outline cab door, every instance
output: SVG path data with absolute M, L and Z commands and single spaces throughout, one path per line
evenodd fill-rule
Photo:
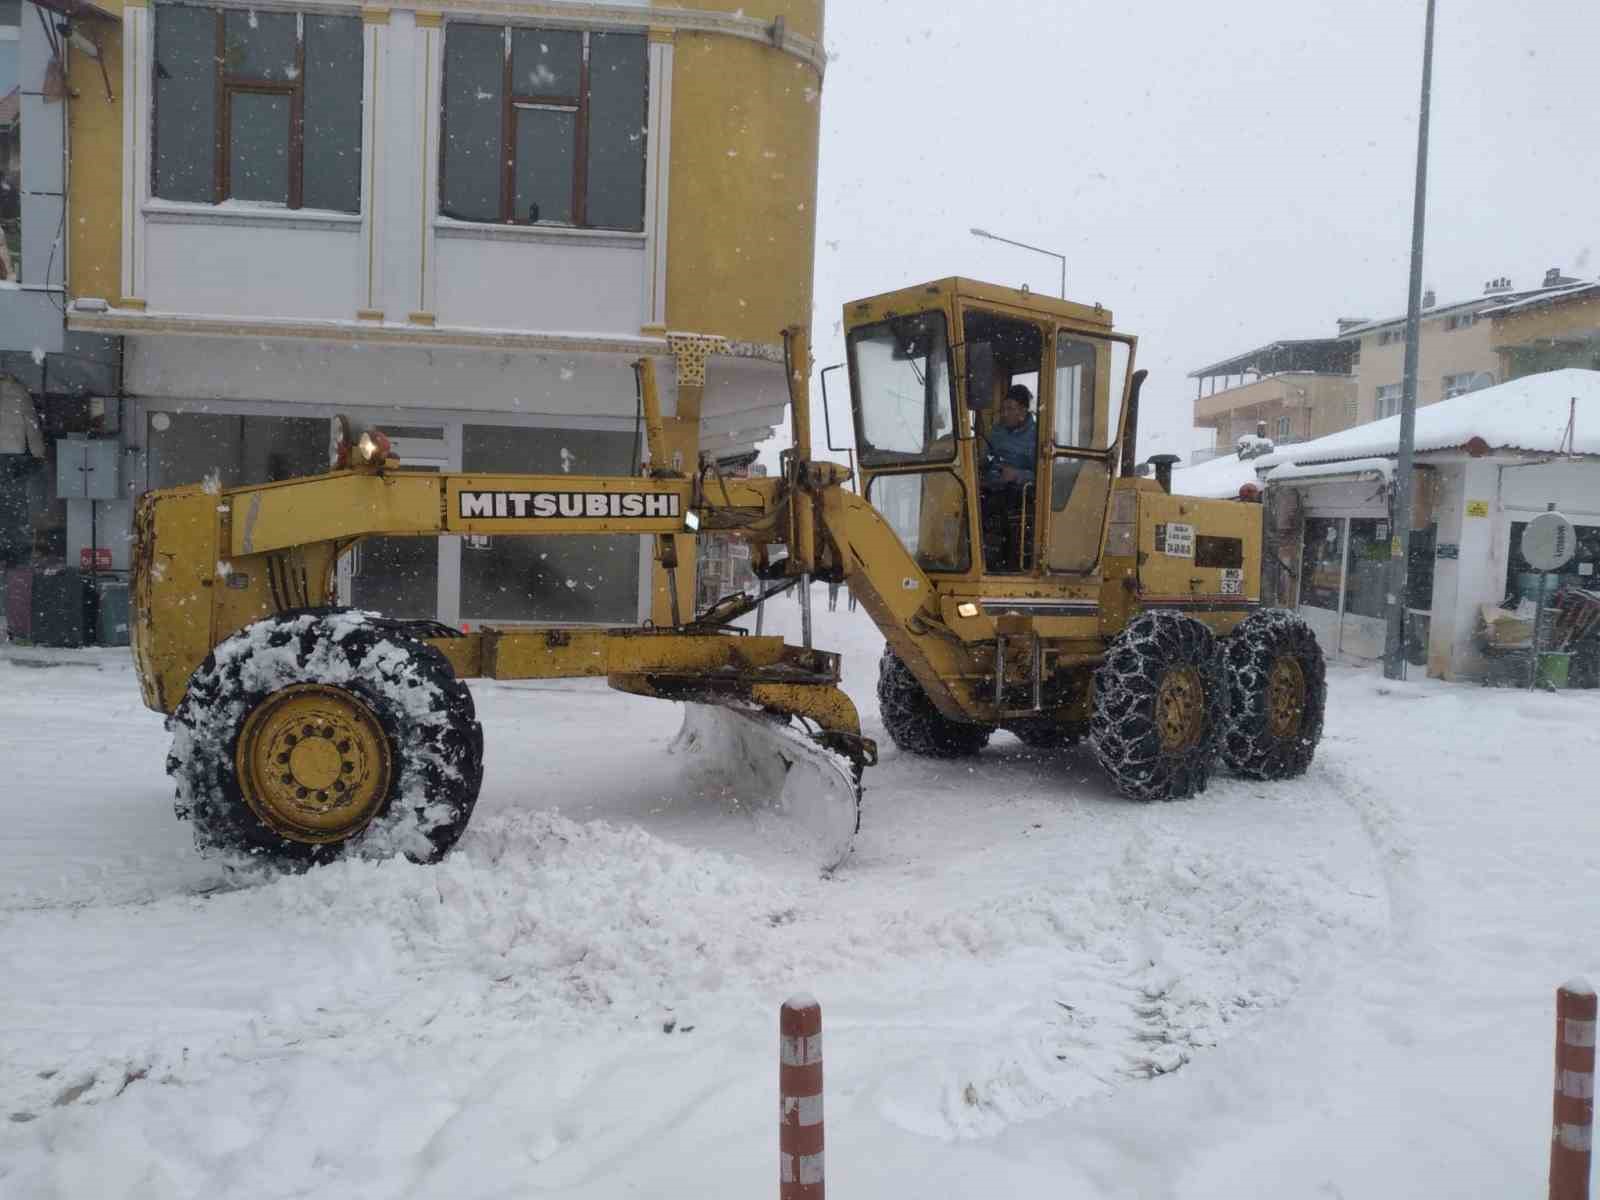
M 1048 422 L 1041 471 L 1039 522 L 1042 533 L 1041 556 L 1044 572 L 1054 574 L 1083 574 L 1093 571 L 1098 564 L 1122 415 L 1132 367 L 1133 340 L 1057 326 L 1050 340 L 1045 412 Z
M 992 305 L 968 305 L 962 309 L 962 331 L 966 346 L 985 345 L 993 365 L 988 396 L 969 399 L 969 410 L 976 398 L 982 406 L 973 412 L 974 481 L 978 498 L 977 513 L 984 575 L 1032 575 L 1038 573 L 1040 489 L 1044 474 L 1043 444 L 1046 440 L 1041 397 L 1050 327 L 1036 319 L 1004 311 Z M 1002 447 L 1013 453 L 1018 443 L 1031 445 L 1030 478 L 1022 482 L 1004 482 L 994 475 Z M 1025 431 L 1000 432 L 999 425 L 1008 391 L 1019 384 L 1030 392 Z

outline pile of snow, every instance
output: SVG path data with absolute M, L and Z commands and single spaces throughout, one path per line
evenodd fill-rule
M 1240 459 L 1248 460 L 1258 458 L 1273 452 L 1275 448 L 1274 442 L 1269 438 L 1254 434 L 1246 434 L 1238 439 L 1236 443 L 1237 454 Z
M 1257 468 L 1264 464 L 1260 457 L 1243 460 L 1238 453 L 1216 458 L 1194 466 L 1174 469 L 1172 486 L 1173 494 L 1206 498 L 1236 498 L 1244 484 L 1260 484 Z

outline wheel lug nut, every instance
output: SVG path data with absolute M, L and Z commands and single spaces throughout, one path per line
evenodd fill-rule
M 302 787 L 297 789 L 296 796 L 300 799 L 306 799 L 309 794 L 308 789 Z
M 341 771 L 347 774 L 353 772 L 354 768 L 354 764 L 348 761 L 343 761 L 341 764 Z
M 308 724 L 303 726 L 301 732 L 302 736 L 307 737 L 313 736 L 314 732 L 314 727 Z
M 348 739 L 344 739 L 337 744 L 337 748 L 341 754 L 348 753 L 351 748 L 351 744 Z

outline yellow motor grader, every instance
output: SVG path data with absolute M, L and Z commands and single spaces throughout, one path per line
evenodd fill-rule
M 1261 506 L 1171 495 L 1171 460 L 1155 460 L 1155 478 L 1140 477 L 1134 452 L 1142 371 L 1132 370 L 1136 342 L 1102 309 L 953 277 L 848 304 L 843 310 L 860 492 L 849 489 L 850 471 L 811 454 L 809 349 L 802 330 L 786 333 L 794 443 L 775 478 L 725 478 L 708 462 L 686 472 L 670 469 L 652 363 L 637 366 L 650 464 L 631 477 L 403 472 L 371 430 L 325 475 L 224 490 L 193 486 L 146 494 L 137 508 L 132 648 L 146 705 L 169 716 L 178 804 L 202 846 L 318 862 L 357 844 L 432 862 L 465 830 L 482 780 L 483 737 L 464 679 L 603 677 L 616 689 L 715 709 L 731 732 L 718 749 L 768 757 L 774 805 L 816 837 L 825 863 L 841 861 L 860 822 L 861 773 L 877 756 L 839 682 L 839 657 L 810 645 L 809 581 L 845 582 L 886 639 L 877 694 L 884 727 L 901 750 L 941 758 L 976 754 L 999 728 L 1038 748 L 1086 741 L 1118 790 L 1135 800 L 1179 799 L 1203 789 L 1218 758 L 1246 777 L 1277 780 L 1304 772 L 1322 733 L 1325 664 L 1310 629 L 1290 612 L 1260 608 Z M 512 626 L 461 630 L 336 607 L 339 560 L 366 536 L 650 535 L 674 605 L 670 621 L 640 628 Z M 694 612 L 678 611 L 679 547 L 701 532 L 744 539 L 765 586 Z M 802 584 L 803 646 L 747 633 L 737 623 L 778 591 Z M 997 444 L 1031 446 L 1032 467 L 997 469 Z

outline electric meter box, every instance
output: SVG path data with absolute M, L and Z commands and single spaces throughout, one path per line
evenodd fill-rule
M 120 444 L 116 439 L 94 440 L 70 437 L 61 439 L 56 443 L 57 461 L 57 498 L 67 500 L 78 499 L 109 500 L 121 498 L 119 474 Z

